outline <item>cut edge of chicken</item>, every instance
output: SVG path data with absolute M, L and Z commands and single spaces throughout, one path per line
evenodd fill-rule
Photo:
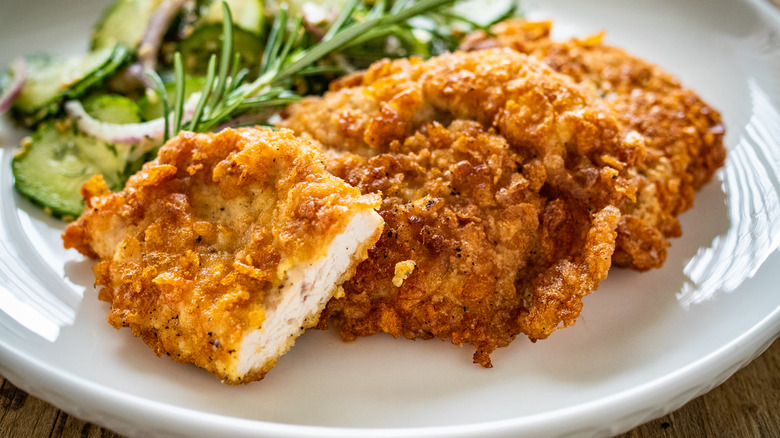
M 383 220 L 375 210 L 364 210 L 354 215 L 343 232 L 334 238 L 328 248 L 326 256 L 314 261 L 296 265 L 288 270 L 279 295 L 274 304 L 267 303 L 266 318 L 261 328 L 253 330 L 245 335 L 240 347 L 236 370 L 238 376 L 259 372 L 264 373 L 273 366 L 278 358 L 289 350 L 305 329 L 316 325 L 320 315 L 326 304 L 334 295 L 338 288 L 354 271 L 356 265 L 367 257 L 368 249 L 376 242 L 383 227 Z

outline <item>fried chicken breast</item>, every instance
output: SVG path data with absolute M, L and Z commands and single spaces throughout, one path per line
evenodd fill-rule
M 506 48 L 445 55 L 425 61 L 415 59 L 379 62 L 364 72 L 341 79 L 321 98 L 308 98 L 288 108 L 281 125 L 320 141 L 328 153 L 328 169 L 365 193 L 382 194 L 380 213 L 385 221 L 384 233 L 351 279 L 344 284 L 345 297 L 331 300 L 324 313 L 336 322 L 345 340 L 381 332 L 409 338 L 449 338 L 456 345 L 467 343 L 475 346 L 474 362 L 491 367 L 490 353 L 523 333 L 533 340 L 545 338 L 556 329 L 573 324 L 580 312 L 584 296 L 596 289 L 610 268 L 620 214 L 617 206 L 634 199 L 636 190 L 628 172 L 644 155 L 643 136 L 622 129 L 609 107 L 600 104 L 568 79 L 537 60 Z
M 321 153 L 312 143 L 295 138 L 291 132 L 254 129 L 227 130 L 214 134 L 182 133 L 160 149 L 158 158 L 130 179 L 123 191 L 111 194 L 100 176 L 92 179 L 81 188 L 88 207 L 83 215 L 67 227 L 63 235 L 65 246 L 101 260 L 94 269 L 101 299 L 111 302 L 108 320 L 115 328 L 128 327 L 157 353 L 177 361 L 194 363 L 231 384 L 261 379 L 304 329 L 317 323 L 318 316 L 341 282 L 353 275 L 356 263 L 364 259 L 382 229 L 382 219 L 374 210 L 380 203 L 376 194 L 363 195 L 325 170 Z
M 719 113 L 707 104 L 693 91 L 681 85 L 679 81 L 661 68 L 629 54 L 623 50 L 603 43 L 601 33 L 587 38 L 556 42 L 550 39 L 552 23 L 515 20 L 498 24 L 492 30 L 493 36 L 481 31 L 471 35 L 463 41 L 462 50 L 476 50 L 500 47 L 513 49 L 541 60 L 553 69 L 570 77 L 579 84 L 595 99 L 612 108 L 623 130 L 640 133 L 645 139 L 647 157 L 636 166 L 635 179 L 638 189 L 636 201 L 626 199 L 621 206 L 622 216 L 619 223 L 617 245 L 613 258 L 616 265 L 642 270 L 660 267 L 666 259 L 668 238 L 681 236 L 678 216 L 693 205 L 695 191 L 711 179 L 715 171 L 725 163 L 725 149 L 723 143 L 724 127 Z

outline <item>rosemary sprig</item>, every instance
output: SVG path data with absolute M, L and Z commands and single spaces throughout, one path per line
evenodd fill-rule
M 301 98 L 284 86 L 294 77 L 333 69 L 314 65 L 322 58 L 348 46 L 355 41 L 365 41 L 364 35 L 388 35 L 414 17 L 434 11 L 454 3 L 458 0 L 398 0 L 389 5 L 387 0 L 377 0 L 367 13 L 360 17 L 356 13 L 360 0 L 351 0 L 318 43 L 302 48 L 295 47 L 305 31 L 300 17 L 290 20 L 286 6 L 282 7 L 276 17 L 266 43 L 258 77 L 250 82 L 246 82 L 247 72 L 238 70 L 238 63 L 233 53 L 233 24 L 229 7 L 223 0 L 223 33 L 218 72 L 214 74 L 216 60 L 213 55 L 209 62 L 209 70 L 200 100 L 189 123 L 182 125 L 185 77 L 181 67 L 181 55 L 174 55 L 176 90 L 176 101 L 173 107 L 173 133 L 177 134 L 182 127 L 195 132 L 207 132 L 244 113 L 287 104 Z M 169 111 L 167 105 L 164 109 L 167 118 Z
M 391 10 L 373 18 L 360 22 L 354 22 L 340 29 L 329 39 L 311 47 L 307 52 L 305 56 L 289 65 L 278 73 L 280 80 L 290 76 L 304 67 L 313 63 L 325 56 L 345 46 L 353 40 L 368 31 L 378 32 L 382 28 L 405 22 L 414 17 L 446 6 L 455 3 L 455 0 L 423 0 L 415 3 L 406 0 L 396 13 Z M 384 6 L 384 2 L 378 2 L 372 11 Z

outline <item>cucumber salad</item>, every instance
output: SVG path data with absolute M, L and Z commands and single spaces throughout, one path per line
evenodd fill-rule
M 216 131 L 225 127 L 265 124 L 280 108 L 306 95 L 323 93 L 334 78 L 366 67 L 378 59 L 416 56 L 425 58 L 456 49 L 465 34 L 480 29 L 487 31 L 494 23 L 520 14 L 516 0 L 353 0 L 280 2 L 276 0 L 117 0 L 108 7 L 93 28 L 88 53 L 67 59 L 53 54 L 32 54 L 16 59 L 0 75 L 0 114 L 6 113 L 15 123 L 29 130 L 11 164 L 17 191 L 54 216 L 70 221 L 85 209 L 79 188 L 91 177 L 100 173 L 112 191 L 120 190 L 129 176 L 139 170 L 168 138 L 183 130 L 198 132 Z

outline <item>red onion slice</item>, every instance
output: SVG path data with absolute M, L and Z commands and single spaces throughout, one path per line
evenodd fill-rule
M 146 70 L 153 70 L 155 69 L 160 48 L 163 38 L 173 20 L 178 12 L 184 5 L 186 0 L 164 0 L 150 18 L 139 45 L 138 52 L 138 62 Z
M 0 97 L 0 114 L 4 113 L 10 109 L 15 99 L 21 94 L 27 79 L 27 64 L 23 58 L 18 58 L 11 63 L 10 67 L 12 79 Z
M 140 123 L 119 124 L 103 122 L 94 118 L 87 113 L 80 102 L 75 100 L 66 102 L 64 107 L 67 114 L 76 120 L 77 125 L 81 131 L 98 139 L 109 143 L 116 144 L 136 145 L 145 142 L 158 143 L 163 140 L 165 119 L 160 118 Z M 195 93 L 185 102 L 182 123 L 185 123 L 191 119 L 201 93 Z M 169 122 L 169 128 L 173 124 Z

